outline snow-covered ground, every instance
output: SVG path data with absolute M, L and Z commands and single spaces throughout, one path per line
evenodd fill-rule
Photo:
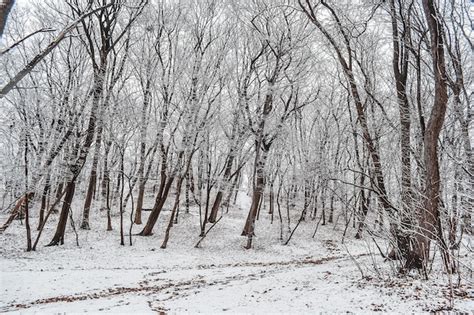
M 455 311 L 474 312 L 474 290 L 472 274 L 464 274 L 460 287 L 450 290 L 447 276 L 435 269 L 429 281 L 424 281 L 417 273 L 395 278 L 391 263 L 383 261 L 370 240 L 354 240 L 354 230 L 349 230 L 342 244 L 343 226 L 319 226 L 316 236 L 311 238 L 317 222 L 310 220 L 302 223 L 289 245 L 282 245 L 279 239 L 279 220 L 270 225 L 269 215 L 262 213 L 258 222 L 253 250 L 244 250 L 245 239 L 240 234 L 247 211 L 248 200 L 241 196 L 241 208 L 232 209 L 210 232 L 199 248 L 193 248 L 199 238 L 198 213 L 180 214 L 178 224 L 173 227 L 167 249 L 159 249 L 170 212 L 165 210 L 160 217 L 153 236 L 147 237 L 133 236 L 133 246 L 123 246 L 119 244 L 118 217 L 114 217 L 114 230 L 107 233 L 104 214 L 93 211 L 90 231 L 78 230 L 80 247 L 76 246 L 74 233 L 68 225 L 65 246 L 44 247 L 54 231 L 56 216 L 49 222 L 37 252 L 25 252 L 25 229 L 17 220 L 0 237 L 1 247 L 1 279 L 0 312 L 26 314 L 30 313 L 45 314 L 93 312 L 147 314 L 154 314 L 161 311 L 168 313 L 312 313 L 316 312 L 339 313 L 351 312 L 356 313 L 388 312 L 393 313 L 415 313 L 449 309 L 452 302 Z M 463 263 L 472 266 L 473 253 L 460 257 Z M 80 206 L 73 208 L 78 223 Z M 7 218 L 3 214 L 0 218 L 2 224 Z M 134 233 L 139 232 L 141 226 L 135 226 Z M 125 221 L 128 230 L 128 214 Z

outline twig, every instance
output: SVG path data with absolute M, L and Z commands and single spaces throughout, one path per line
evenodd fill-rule
M 209 232 L 223 217 L 224 216 L 220 216 L 218 220 L 209 227 L 209 228 L 200 239 L 196 244 L 194 247 L 197 248 L 199 248 L 200 243 L 202 242 Z
M 76 244 L 79 248 L 79 243 L 78 234 L 76 229 L 75 224 L 73 217 L 73 212 L 72 207 L 69 207 L 69 213 L 70 223 L 73 230 L 75 234 L 76 242 Z

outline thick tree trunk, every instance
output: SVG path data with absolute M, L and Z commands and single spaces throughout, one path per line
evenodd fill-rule
M 260 120 L 256 134 L 256 140 L 255 145 L 256 153 L 254 167 L 254 180 L 252 201 L 248 216 L 241 236 L 248 236 L 246 249 L 251 249 L 255 226 L 255 220 L 261 201 L 266 181 L 265 168 L 268 152 L 272 143 L 265 143 L 265 125 L 267 117 L 271 113 L 273 105 L 273 93 L 274 81 L 269 80 L 268 83 L 269 84 L 268 89 L 263 106 L 262 116 Z M 275 79 L 276 71 L 273 79 Z
M 342 50 L 335 39 L 319 21 L 311 5 L 305 5 L 299 0 L 300 6 L 313 24 L 317 27 L 330 43 L 334 49 L 349 85 L 349 89 L 356 108 L 358 121 L 362 131 L 362 135 L 367 149 L 372 161 L 373 169 L 372 173 L 375 178 L 374 187 L 381 205 L 383 206 L 384 210 L 393 216 L 397 214 L 394 208 L 388 198 L 380 156 L 378 149 L 375 144 L 374 139 L 371 134 L 364 109 L 364 105 L 360 96 L 358 86 L 352 67 L 353 60 L 352 49 L 349 36 L 346 29 L 342 24 L 337 14 L 331 6 L 327 3 L 322 1 L 321 4 L 328 9 L 336 22 L 340 33 L 343 36 L 345 48 L 349 53 L 347 57 L 344 57 Z M 399 234 L 398 232 L 399 228 L 396 222 L 390 222 L 390 230 L 394 239 L 397 240 Z
M 265 175 L 264 170 L 266 162 L 267 152 L 262 149 L 257 155 L 255 165 L 255 177 L 256 175 L 255 184 L 253 190 L 252 201 L 248 216 L 243 230 L 241 236 L 248 236 L 248 241 L 246 247 L 247 249 L 251 249 L 252 239 L 254 235 L 255 225 L 255 221 L 258 209 L 262 199 L 263 193 L 265 186 Z
M 97 170 L 98 158 L 100 149 L 100 145 L 98 145 L 98 141 L 97 139 L 92 165 L 88 186 L 87 193 L 86 192 L 85 202 L 83 210 L 83 217 L 82 222 L 80 227 L 81 229 L 90 230 L 89 221 L 90 208 L 92 203 L 93 192 L 94 192 L 97 181 Z
M 226 188 L 220 187 L 216 195 L 211 211 L 208 222 L 213 223 L 215 223 L 217 218 L 218 213 L 222 199 L 223 195 L 223 191 Z M 224 185 L 228 185 L 228 184 L 230 177 L 234 159 L 235 158 L 233 150 L 230 151 L 226 164 L 226 166 L 223 178 Z
M 176 175 L 175 176 L 174 172 L 167 179 L 166 176 L 163 176 L 163 168 L 162 173 L 161 181 L 160 190 L 157 194 L 155 201 L 155 204 L 142 231 L 138 235 L 144 236 L 148 236 L 152 235 L 153 228 L 156 222 L 167 199 L 171 187 Z M 179 154 L 177 163 L 180 163 L 184 152 L 180 152 Z
M 75 178 L 68 182 L 66 188 L 66 192 L 61 210 L 57 228 L 53 237 L 51 241 L 47 246 L 62 245 L 64 244 L 64 238 L 66 225 L 69 214 L 71 203 L 74 195 L 76 182 L 75 184 L 76 179 Z
M 407 263 L 407 268 L 419 267 L 420 262 L 425 269 L 429 260 L 430 244 L 431 240 L 436 240 L 440 243 L 440 247 L 443 259 L 448 272 L 452 272 L 453 266 L 443 238 L 441 226 L 439 210 L 440 198 L 440 180 L 438 156 L 438 138 L 443 126 L 448 100 L 446 76 L 446 69 L 444 52 L 443 27 L 441 23 L 441 19 L 433 2 L 429 0 L 423 0 L 423 9 L 430 33 L 431 37 L 431 52 L 433 63 L 433 70 L 435 78 L 435 90 L 434 103 L 426 129 L 424 140 L 424 159 L 426 171 L 426 181 L 423 206 L 419 214 L 419 233 L 416 239 L 416 244 L 414 254 L 415 258 Z
M 138 180 L 140 181 L 139 185 L 139 189 L 137 199 L 137 204 L 134 219 L 134 224 L 138 224 L 138 225 L 142 224 L 142 218 L 141 220 L 142 214 L 141 216 L 143 205 L 145 188 L 145 184 L 142 181 Z
M 65 203 L 70 204 L 74 195 L 75 187 L 75 182 L 83 167 L 90 149 L 94 137 L 98 111 L 99 107 L 99 103 L 102 96 L 104 81 L 106 70 L 105 65 L 107 64 L 103 60 L 102 66 L 94 75 L 94 84 L 93 91 L 92 110 L 89 119 L 85 140 L 81 147 L 76 147 L 75 150 L 79 151 L 79 155 L 73 165 L 70 167 L 73 179 L 69 182 L 66 194 Z M 48 246 L 63 244 L 64 238 L 64 234 L 69 211 L 69 207 L 63 205 L 55 234 Z
M 103 125 L 103 120 L 102 118 L 105 105 L 102 105 L 102 107 L 99 111 L 99 116 L 97 120 L 97 126 L 95 146 L 89 181 L 83 211 L 83 219 L 80 228 L 83 229 L 88 230 L 90 229 L 89 222 L 89 217 L 93 196 L 95 194 L 97 183 L 97 170 L 101 148 L 102 142 Z M 107 100 L 103 103 L 106 104 Z M 108 99 L 108 97 L 105 98 Z
M 401 228 L 396 231 L 397 236 L 398 249 L 401 255 L 406 258 L 410 249 L 410 235 L 413 231 L 413 226 L 411 219 L 413 211 L 412 202 L 413 197 L 411 183 L 411 149 L 410 145 L 411 141 L 410 137 L 411 121 L 410 105 L 408 101 L 406 90 L 408 69 L 408 50 L 406 46 L 409 45 L 409 34 L 410 30 L 406 28 L 399 30 L 397 10 L 395 6 L 395 0 L 390 0 L 390 6 L 392 23 L 393 53 L 392 65 L 394 73 L 397 99 L 399 107 L 400 125 L 400 143 L 401 165 L 401 201 L 402 205 L 399 214 Z M 405 26 L 405 22 L 401 25 Z M 399 8 L 400 12 L 403 9 Z
M 4 29 L 6 24 L 9 13 L 14 4 L 14 0 L 5 0 L 0 3 L 0 39 L 3 35 Z

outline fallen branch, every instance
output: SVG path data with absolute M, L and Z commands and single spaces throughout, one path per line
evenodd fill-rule
M 18 200 L 15 206 L 6 222 L 0 228 L 0 234 L 4 232 L 9 226 L 13 221 L 15 219 L 21 215 L 22 211 L 22 207 L 26 200 L 26 194 Z M 29 199 L 31 199 L 34 194 L 34 193 L 31 192 L 27 194 Z

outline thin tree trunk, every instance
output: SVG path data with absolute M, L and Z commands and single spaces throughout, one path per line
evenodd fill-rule
M 111 141 L 107 141 L 104 148 L 105 152 L 103 170 L 103 176 L 101 184 L 101 206 L 100 210 L 102 211 L 102 210 L 107 208 L 107 204 L 109 204 L 109 195 L 108 191 L 110 184 L 110 172 L 108 164 L 108 157 L 112 143 Z
M 120 245 L 125 246 L 124 233 L 123 211 L 124 213 L 123 205 L 124 189 L 125 185 L 124 170 L 124 152 L 121 152 L 120 170 L 121 174 L 121 179 L 122 185 L 120 195 L 120 202 L 119 206 L 120 210 Z
M 44 185 L 44 187 L 41 198 L 41 204 L 39 214 L 39 218 L 37 230 L 39 230 L 44 220 L 44 214 L 45 210 L 47 207 L 47 200 L 49 193 L 49 192 L 51 185 L 51 179 L 49 171 L 46 177 L 45 187 Z
M 112 231 L 113 230 L 111 220 L 111 207 L 110 200 L 111 202 L 110 193 L 110 181 L 107 182 L 106 193 L 106 208 L 107 222 L 107 226 L 106 230 L 108 231 Z
M 25 135 L 24 161 L 25 165 L 24 165 L 25 187 L 25 223 L 27 239 L 27 247 L 26 251 L 31 251 L 32 247 L 31 236 L 31 232 L 29 220 L 29 194 L 28 189 L 29 191 L 28 182 L 28 139 Z
M 139 161 L 138 176 L 139 190 L 137 200 L 137 207 L 135 213 L 135 224 L 142 224 L 141 217 L 141 213 L 143 205 L 144 192 L 145 188 L 145 183 L 146 181 L 144 176 L 146 155 L 145 157 L 146 149 L 146 134 L 148 121 L 147 116 L 147 111 L 148 107 L 151 102 L 151 78 L 147 76 L 146 84 L 144 90 L 144 98 L 142 110 L 141 114 L 140 137 L 141 141 L 140 146 L 140 156 Z
M 63 192 L 65 182 L 63 181 L 61 181 L 58 185 L 56 190 L 55 199 L 59 199 L 61 195 Z M 58 211 L 54 206 L 51 210 L 52 213 L 57 213 Z
M 82 222 L 80 228 L 86 230 L 90 230 L 89 219 L 90 209 L 92 202 L 94 192 L 96 188 L 97 178 L 97 169 L 98 161 L 101 145 L 101 135 L 97 134 L 96 142 L 92 165 L 88 186 L 87 193 L 86 192 L 85 202 L 83 210 L 83 217 Z M 98 128 L 98 132 L 102 133 L 102 128 Z
M 176 213 L 178 207 L 181 190 L 181 188 L 184 176 L 181 176 L 178 180 L 177 184 L 175 201 L 170 217 L 167 228 L 165 232 L 165 236 L 161 246 L 162 249 L 166 249 L 170 234 L 170 231 L 173 225 L 173 223 Z

